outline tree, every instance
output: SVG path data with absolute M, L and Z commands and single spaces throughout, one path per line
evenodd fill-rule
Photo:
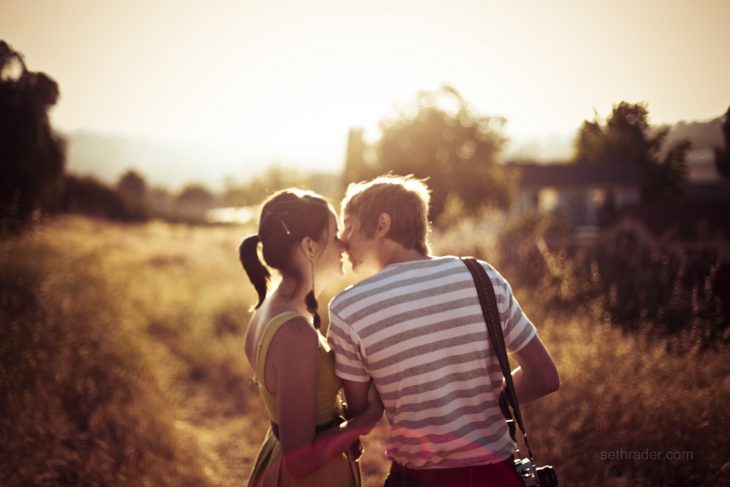
M 28 71 L 21 54 L 15 51 L 5 42 L 0 40 L 0 159 L 2 163 L 2 176 L 0 180 L 0 232 L 12 232 L 20 230 L 29 222 L 36 211 L 53 209 L 59 204 L 63 189 L 65 156 L 64 140 L 52 132 L 47 112 L 59 99 L 59 89 L 57 83 L 45 73 Z
M 132 169 L 128 170 L 122 175 L 117 183 L 117 189 L 120 193 L 141 199 L 145 197 L 147 190 L 147 186 L 143 176 Z
M 203 185 L 196 183 L 191 183 L 184 188 L 177 197 L 177 202 L 194 207 L 205 208 L 213 207 L 215 200 L 215 195 Z
M 351 182 L 356 182 L 367 179 L 374 169 L 368 167 L 365 154 L 367 149 L 366 145 L 363 139 L 363 129 L 359 128 L 351 128 L 348 133 L 348 140 L 346 152 L 345 167 L 343 175 L 345 186 Z
M 715 164 L 718 172 L 725 180 L 730 182 L 730 107 L 728 107 L 722 127 L 724 142 L 724 148 L 716 147 L 715 150 Z
M 599 120 L 585 121 L 578 132 L 575 144 L 576 153 L 575 161 L 582 164 L 613 165 L 634 165 L 639 167 L 643 173 L 642 197 L 647 200 L 665 199 L 681 195 L 686 178 L 685 157 L 691 145 L 688 140 L 678 141 L 662 153 L 669 129 L 665 128 L 654 132 L 648 122 L 648 110 L 644 103 L 631 104 L 623 101 L 613 107 L 612 113 L 603 125 Z
M 63 211 L 83 214 L 100 218 L 122 221 L 133 221 L 139 219 L 138 215 L 131 211 L 125 200 L 119 192 L 92 177 L 80 177 L 72 175 L 67 175 L 65 183 L 65 190 L 63 200 Z
M 123 174 L 118 181 L 116 187 L 117 191 L 123 200 L 127 208 L 127 211 L 132 220 L 147 220 L 150 216 L 151 212 L 147 192 L 147 186 L 143 176 L 135 171 L 130 169 Z
M 412 174 L 419 178 L 428 178 L 432 194 L 431 219 L 436 220 L 443 213 L 448 203 L 454 201 L 468 214 L 474 214 L 486 205 L 504 208 L 509 205 L 511 190 L 510 180 L 503 168 L 496 163 L 496 158 L 505 140 L 500 130 L 505 120 L 476 114 L 454 87 L 444 85 L 439 90 L 419 93 L 413 106 L 401 112 L 395 117 L 381 122 L 382 137 L 377 146 L 377 158 L 368 177 L 391 171 L 398 174 Z

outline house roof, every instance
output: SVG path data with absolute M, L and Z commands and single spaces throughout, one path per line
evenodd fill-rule
M 521 172 L 519 183 L 520 187 L 555 187 L 605 185 L 619 185 L 640 186 L 642 182 L 642 175 L 639 167 L 622 164 L 603 164 L 599 165 L 572 163 L 546 164 L 522 163 L 513 163 L 506 166 L 508 170 L 516 170 Z

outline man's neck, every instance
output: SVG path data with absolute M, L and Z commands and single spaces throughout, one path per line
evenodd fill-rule
M 399 263 L 420 260 L 430 259 L 431 257 L 427 255 L 424 255 L 412 249 L 406 249 L 398 245 L 380 254 L 378 261 L 381 270 L 382 269 L 389 265 Z

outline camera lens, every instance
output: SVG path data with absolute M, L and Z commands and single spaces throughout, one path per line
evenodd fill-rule
M 538 467 L 535 471 L 540 487 L 552 487 L 558 485 L 557 477 L 554 469 L 550 466 L 545 466 L 543 467 Z

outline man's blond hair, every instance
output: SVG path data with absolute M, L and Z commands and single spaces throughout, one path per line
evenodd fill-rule
M 391 225 L 387 238 L 399 243 L 405 248 L 415 250 L 423 255 L 428 255 L 430 251 L 427 236 L 429 228 L 428 213 L 430 198 L 430 191 L 424 181 L 416 178 L 412 175 L 402 176 L 387 174 L 367 182 L 351 183 L 348 187 L 341 205 L 343 217 L 350 215 L 355 217 L 360 221 L 364 234 L 370 238 L 374 236 L 377 226 L 379 216 L 384 213 L 390 215 Z

